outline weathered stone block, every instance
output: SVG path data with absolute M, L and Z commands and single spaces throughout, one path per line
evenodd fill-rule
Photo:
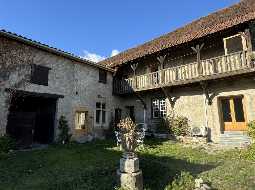
M 121 184 L 121 187 L 124 188 L 131 190 L 143 190 L 143 182 L 142 171 L 140 171 L 133 173 L 123 173 L 119 171 L 121 170 L 118 170 L 117 173 L 119 181 L 119 184 Z
M 137 158 L 128 159 L 124 158 L 121 158 L 120 161 L 120 171 L 124 173 L 131 173 L 138 172 L 139 170 L 139 159 Z

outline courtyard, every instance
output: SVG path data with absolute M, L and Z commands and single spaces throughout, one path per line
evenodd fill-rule
M 118 167 L 121 152 L 114 141 L 105 140 L 90 143 L 80 144 L 73 143 L 65 145 L 50 145 L 46 148 L 38 150 L 22 151 L 13 152 L 0 158 L 0 189 L 7 190 L 24 190 L 36 190 L 77 190 L 81 189 L 92 190 L 108 190 L 115 189 L 116 185 L 116 170 Z M 182 172 L 188 173 L 195 178 L 201 178 L 215 189 L 222 190 L 252 190 L 255 186 L 255 167 L 254 148 L 240 150 L 236 149 L 222 151 L 213 151 L 209 152 L 203 148 L 196 148 L 186 147 L 182 144 L 171 141 L 151 140 L 147 140 L 143 148 L 138 151 L 140 159 L 140 163 L 144 178 L 144 188 L 148 190 L 164 190 L 175 189 L 171 184 L 174 179 L 179 184 L 190 183 L 187 179 L 181 179 L 180 176 Z M 191 182 L 193 184 L 193 178 L 188 178 Z

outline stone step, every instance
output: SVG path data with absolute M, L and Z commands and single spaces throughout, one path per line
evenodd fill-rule
M 248 135 L 244 134 L 221 134 L 221 136 L 228 137 L 248 137 Z
M 246 132 L 240 131 L 227 131 L 220 135 L 219 139 L 219 143 L 222 145 L 235 147 L 239 147 L 250 144 L 251 143 L 251 139 L 247 134 Z
M 233 139 L 220 139 L 220 142 L 224 142 L 237 143 L 247 142 L 251 142 L 251 139 L 245 139 L 241 140 Z
M 249 141 L 252 139 L 248 138 L 222 138 L 221 136 L 220 140 L 224 140 L 233 141 Z

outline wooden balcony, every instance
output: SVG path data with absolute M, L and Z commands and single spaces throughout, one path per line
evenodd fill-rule
M 211 58 L 212 59 L 201 60 L 201 64 L 198 64 L 197 62 L 170 68 L 165 69 L 155 72 L 137 76 L 131 78 L 120 80 L 114 80 L 113 89 L 114 94 L 122 94 L 131 93 L 135 91 L 140 91 L 171 86 L 181 85 L 191 83 L 202 81 L 209 80 L 231 76 L 255 71 L 254 70 L 254 64 L 250 63 L 247 58 L 247 51 L 244 51 L 235 53 L 229 55 Z

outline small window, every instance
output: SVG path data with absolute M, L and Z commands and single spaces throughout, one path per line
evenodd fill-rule
M 31 83 L 35 84 L 40 85 L 48 86 L 48 77 L 50 68 L 43 66 L 33 64 L 32 66 L 31 75 Z
M 107 82 L 107 71 L 103 70 L 104 69 L 99 69 L 99 82 L 102 83 L 106 84 Z
M 75 125 L 75 129 L 86 129 L 87 125 L 88 117 L 88 112 L 84 111 L 77 111 L 75 115 L 75 121 L 76 119 Z
M 106 105 L 105 103 L 97 102 L 96 105 L 96 123 L 98 124 L 102 124 L 102 125 L 106 123 L 106 112 L 107 114 L 106 109 Z
M 165 98 L 160 98 L 162 99 L 153 99 L 152 102 L 152 118 L 162 118 L 166 116 L 166 103 Z
M 244 37 L 240 34 L 239 34 L 226 38 L 224 38 L 224 42 L 225 54 L 228 55 L 233 53 L 242 51 L 246 49 L 246 41 Z

